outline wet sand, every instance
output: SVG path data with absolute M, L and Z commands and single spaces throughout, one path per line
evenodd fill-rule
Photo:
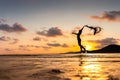
M 64 54 L 46 55 L 26 55 L 28 56 L 23 55 L 19 56 L 20 55 L 12 56 L 0 56 L 0 80 L 120 80 L 120 54 L 118 53 L 116 54 Z

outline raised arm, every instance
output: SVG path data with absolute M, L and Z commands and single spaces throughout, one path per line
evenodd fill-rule
M 77 33 L 72 32 L 72 34 L 78 35 L 77 34 Z
M 82 31 L 84 29 L 84 25 L 81 29 Z
M 87 27 L 91 29 L 94 29 L 94 27 L 86 25 L 83 26 L 86 27 Z

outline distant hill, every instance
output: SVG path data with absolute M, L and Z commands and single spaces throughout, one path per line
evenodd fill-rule
M 86 51 L 89 53 L 120 53 L 120 45 L 110 44 L 112 45 L 109 45 L 103 48 L 96 50 L 90 51 Z
M 97 50 L 87 51 L 87 53 L 120 53 L 120 45 L 111 44 L 111 45 L 106 46 L 103 48 Z M 81 53 L 79 52 L 68 52 L 66 53 L 64 54 L 72 54 Z

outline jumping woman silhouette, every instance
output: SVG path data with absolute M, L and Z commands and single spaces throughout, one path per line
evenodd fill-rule
M 86 52 L 86 50 L 81 43 L 81 38 L 80 37 L 82 32 L 84 28 L 83 26 L 82 30 L 81 28 L 78 33 L 74 33 L 74 32 L 71 33 L 77 35 L 77 39 L 78 43 L 79 46 L 81 51 L 79 52 Z
M 96 27 L 85 25 L 78 31 L 80 32 L 77 33 L 73 32 L 71 33 L 77 35 L 77 39 L 78 43 L 79 46 L 81 51 L 79 52 L 86 52 L 86 50 L 81 43 L 81 38 L 80 37 L 85 26 L 86 27 L 91 29 L 95 32 L 92 33 L 95 35 L 101 31 L 103 29 L 100 27 Z

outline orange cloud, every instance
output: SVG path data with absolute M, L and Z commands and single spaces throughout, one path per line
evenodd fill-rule
M 1 38 L 0 36 L 0 41 L 9 41 L 10 39 L 10 37 L 2 36 Z
M 10 44 L 14 44 L 18 43 L 19 39 L 13 38 L 6 36 L 1 36 L 0 39 L 0 41 L 2 41 L 6 42 L 4 41 L 9 42 L 10 40 Z
M 6 51 L 12 51 L 12 49 L 8 48 L 3 49 Z
M 18 43 L 19 39 L 14 38 L 12 42 L 9 44 L 14 44 Z
M 39 41 L 43 40 L 44 41 L 49 41 L 47 40 L 49 39 L 42 37 L 37 36 L 32 39 L 35 41 Z
M 41 41 L 41 38 L 39 37 L 34 37 L 33 40 L 36 41 Z
M 70 47 L 68 45 L 64 43 L 65 44 L 53 43 L 47 43 L 48 46 L 55 47 L 65 47 L 63 48 Z

